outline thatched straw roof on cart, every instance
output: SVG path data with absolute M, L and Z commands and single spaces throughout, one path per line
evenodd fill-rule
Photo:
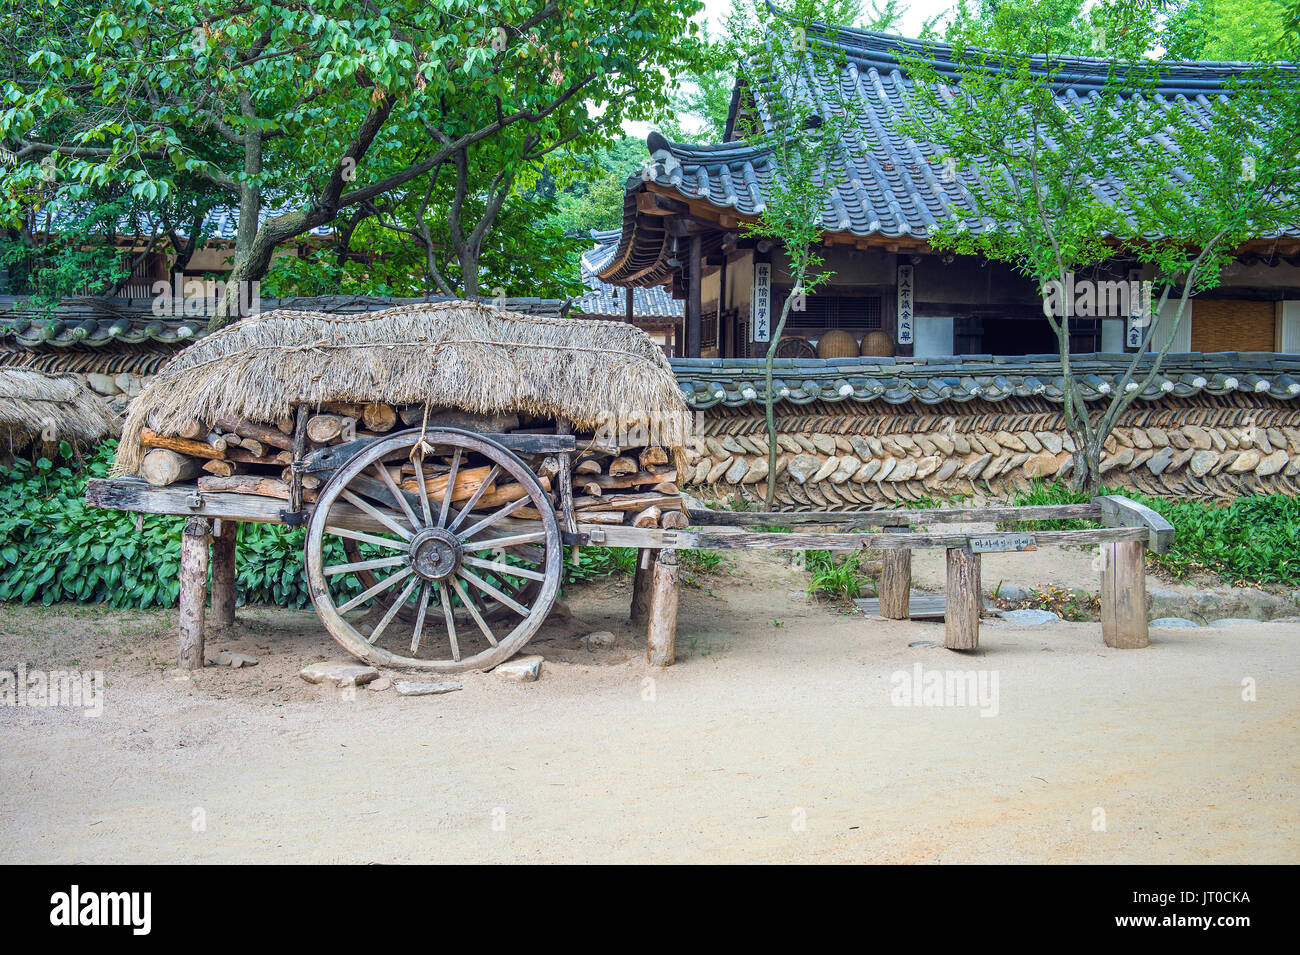
M 291 413 L 297 405 L 342 401 L 452 408 L 473 413 L 520 413 L 568 423 L 576 432 L 650 430 L 659 444 L 681 455 L 690 414 L 665 356 L 643 331 L 625 323 L 531 317 L 479 303 L 450 302 L 402 306 L 370 314 L 346 316 L 279 310 L 249 317 L 192 345 L 168 363 L 129 407 L 116 467 L 120 473 L 135 473 L 142 455 L 138 436 L 145 426 L 162 434 L 175 434 L 190 420 L 209 422 L 231 415 L 271 423 Z
M 119 421 L 100 397 L 91 391 L 79 376 L 50 374 L 15 368 L 1 368 L 0 373 L 0 454 L 10 454 L 21 450 L 33 442 L 49 446 L 65 439 L 75 446 L 93 445 L 116 431 Z

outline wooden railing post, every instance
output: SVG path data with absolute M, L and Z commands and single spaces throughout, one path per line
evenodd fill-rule
M 675 642 L 679 595 L 679 573 L 676 549 L 666 548 L 659 551 L 653 567 L 653 573 L 647 642 L 647 655 L 650 666 L 665 667 L 672 665 L 675 659 Z
M 182 536 L 180 570 L 179 611 L 179 668 L 184 669 L 198 669 L 204 666 L 204 631 L 209 555 L 209 523 L 205 518 L 192 517 L 187 520 Z
M 1102 568 L 1101 603 L 1101 619 L 1104 643 L 1109 647 L 1121 649 L 1146 648 L 1149 644 L 1146 608 L 1145 567 L 1145 542 L 1139 541 L 1109 542 L 1101 545 Z
M 910 618 L 911 548 L 887 548 L 882 551 L 879 593 L 879 612 L 882 617 L 890 619 L 906 619 Z M 884 533 L 905 533 L 910 529 L 906 526 L 887 526 Z
M 970 552 L 969 547 L 955 547 L 946 549 L 946 566 L 947 574 L 945 624 L 945 647 L 954 650 L 976 650 L 979 644 L 979 624 L 982 605 L 982 597 L 980 567 L 981 559 L 979 554 Z

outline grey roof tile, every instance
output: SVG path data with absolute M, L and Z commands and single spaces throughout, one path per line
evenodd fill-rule
M 948 374 L 936 376 L 934 367 L 921 360 L 881 364 L 879 359 L 824 362 L 795 360 L 786 370 L 794 374 L 773 379 L 776 400 L 800 405 L 814 401 L 867 403 L 879 399 L 888 403 L 992 400 L 1040 395 L 1054 402 L 1062 401 L 1064 385 L 1058 358 L 1021 356 L 1014 370 L 985 356 L 955 356 L 938 366 Z M 1184 397 L 1204 392 L 1218 396 L 1235 392 L 1264 395 L 1279 400 L 1300 400 L 1300 355 L 1217 353 L 1169 354 L 1157 376 L 1140 397 L 1153 401 L 1165 396 Z M 699 410 L 721 404 L 733 408 L 764 401 L 763 359 L 670 360 L 688 404 Z M 1125 356 L 1081 355 L 1072 357 L 1087 400 L 1100 400 L 1112 396 L 1130 360 Z M 1150 368 L 1149 357 L 1139 367 Z

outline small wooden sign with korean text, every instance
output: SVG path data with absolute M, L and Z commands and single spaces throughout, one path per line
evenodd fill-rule
M 1037 551 L 1036 538 L 1031 534 L 1017 533 L 974 536 L 968 539 L 971 553 L 1007 552 L 1012 551 Z

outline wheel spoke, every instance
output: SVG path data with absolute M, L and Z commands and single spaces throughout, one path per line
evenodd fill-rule
M 375 627 L 367 640 L 373 645 L 410 596 L 420 579 L 413 576 L 396 600 Z
M 357 541 L 385 547 L 405 552 L 409 551 L 409 544 L 405 541 L 396 541 L 378 536 L 334 526 L 327 526 L 324 532 Z
M 462 450 L 458 447 L 454 452 L 447 483 L 440 506 L 438 527 L 446 527 L 451 499 L 453 494 L 461 460 Z
M 448 631 L 453 660 L 460 662 L 460 652 L 451 604 L 448 589 L 443 582 L 439 582 L 438 586 L 440 598 Z
M 468 538 L 494 524 L 499 520 L 509 515 L 530 501 L 529 497 L 525 496 L 508 503 L 487 517 L 479 521 L 461 534 L 462 538 Z
M 414 462 L 415 466 L 415 471 L 421 505 L 426 527 L 432 527 L 433 523 L 424 472 L 424 458 L 422 453 L 419 460 Z M 459 455 L 459 448 L 456 453 Z
M 459 570 L 460 575 L 468 581 L 521 616 L 528 617 L 531 612 L 528 608 L 519 603 L 463 566 Z
M 500 472 L 500 465 L 493 464 L 487 475 L 475 491 L 464 507 L 458 513 L 455 519 L 447 529 L 454 532 L 469 514 L 481 498 L 486 490 L 492 483 Z M 450 485 L 446 496 L 451 494 Z
M 405 556 L 394 556 L 360 561 L 324 567 L 323 572 L 326 576 L 376 569 L 403 564 L 409 559 Z
M 412 654 L 415 654 L 418 650 L 426 615 L 429 599 L 431 584 L 425 580 L 423 585 L 410 648 Z
M 341 496 L 356 507 L 386 526 L 401 537 L 408 541 L 412 539 L 413 533 L 372 506 L 361 497 L 346 487 L 341 490 Z
M 469 555 L 464 555 L 463 561 L 473 566 L 513 576 L 517 576 L 540 581 L 545 579 L 545 574 L 531 569 L 484 559 Z
M 521 544 L 534 543 L 545 540 L 546 536 L 544 530 L 505 537 L 478 541 L 465 541 L 463 546 L 466 552 L 476 552 L 484 550 L 497 550 Z
M 382 580 L 337 608 L 340 614 L 345 613 L 398 582 L 404 579 L 413 573 L 413 569 L 409 566 Z
M 374 466 L 380 475 L 383 482 L 406 516 L 412 527 L 417 530 L 423 528 L 407 500 L 404 492 L 399 489 L 381 460 L 376 462 Z
M 453 577 L 450 582 L 477 625 L 491 645 L 495 647 L 498 643 L 493 633 L 482 616 L 478 608 L 460 581 Z

